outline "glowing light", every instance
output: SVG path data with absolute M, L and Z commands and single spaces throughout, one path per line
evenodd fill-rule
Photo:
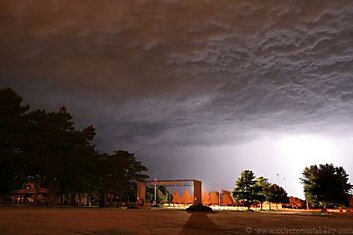
M 333 142 L 328 138 L 322 136 L 312 135 L 295 135 L 291 136 L 287 136 L 282 138 L 278 141 L 278 147 L 283 155 L 288 158 L 292 160 L 298 160 L 309 161 L 313 160 L 318 161 L 318 160 L 322 161 L 326 161 L 331 159 L 334 155 L 334 149 Z

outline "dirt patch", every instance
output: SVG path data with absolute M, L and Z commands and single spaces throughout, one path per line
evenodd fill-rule
M 168 234 L 172 235 L 183 234 L 321 234 L 317 232 L 329 234 L 330 230 L 340 231 L 343 234 L 353 234 L 353 215 L 314 216 L 306 214 L 297 214 L 293 215 L 289 214 L 271 213 L 247 212 L 222 212 L 207 214 L 201 212 L 189 213 L 182 211 L 162 209 L 146 209 L 136 210 L 85 208 L 73 209 L 27 208 L 0 208 L 0 234 L 26 234 L 30 235 L 35 234 L 41 235 L 54 234 L 101 235 L 122 235 L 145 234 Z

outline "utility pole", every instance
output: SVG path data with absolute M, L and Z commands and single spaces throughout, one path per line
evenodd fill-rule
M 172 168 L 172 164 L 170 160 L 169 165 L 169 180 L 171 180 Z M 171 201 L 171 186 L 169 186 L 169 190 L 168 201 L 170 207 Z
M 221 205 L 221 194 L 220 185 L 219 188 L 218 192 L 219 192 L 218 198 L 219 208 Z
M 220 190 L 221 192 L 220 187 L 220 178 L 218 174 L 218 203 L 220 208 L 221 204 L 221 193 Z
M 156 196 L 157 192 L 157 179 L 155 175 L 155 181 L 154 194 L 154 198 L 153 205 L 156 205 L 157 201 L 156 202 L 157 196 L 156 198 L 157 194 Z

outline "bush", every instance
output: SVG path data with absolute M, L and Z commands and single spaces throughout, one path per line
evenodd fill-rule
M 135 204 L 129 204 L 127 207 L 127 209 L 140 209 L 141 207 Z
M 213 212 L 212 208 L 211 208 L 207 206 L 201 205 L 203 204 L 199 204 L 197 205 L 193 205 L 189 206 L 186 210 L 188 212 Z

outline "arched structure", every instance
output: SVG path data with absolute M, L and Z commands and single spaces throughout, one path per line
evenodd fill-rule
M 193 186 L 194 190 L 193 191 L 193 203 L 194 205 L 203 203 L 202 202 L 202 183 L 200 180 L 192 179 L 183 179 L 179 180 L 159 180 L 141 181 L 137 182 L 137 204 L 144 204 L 145 200 L 146 192 L 146 186 L 154 186 L 152 187 L 164 186 L 168 187 L 169 186 Z

